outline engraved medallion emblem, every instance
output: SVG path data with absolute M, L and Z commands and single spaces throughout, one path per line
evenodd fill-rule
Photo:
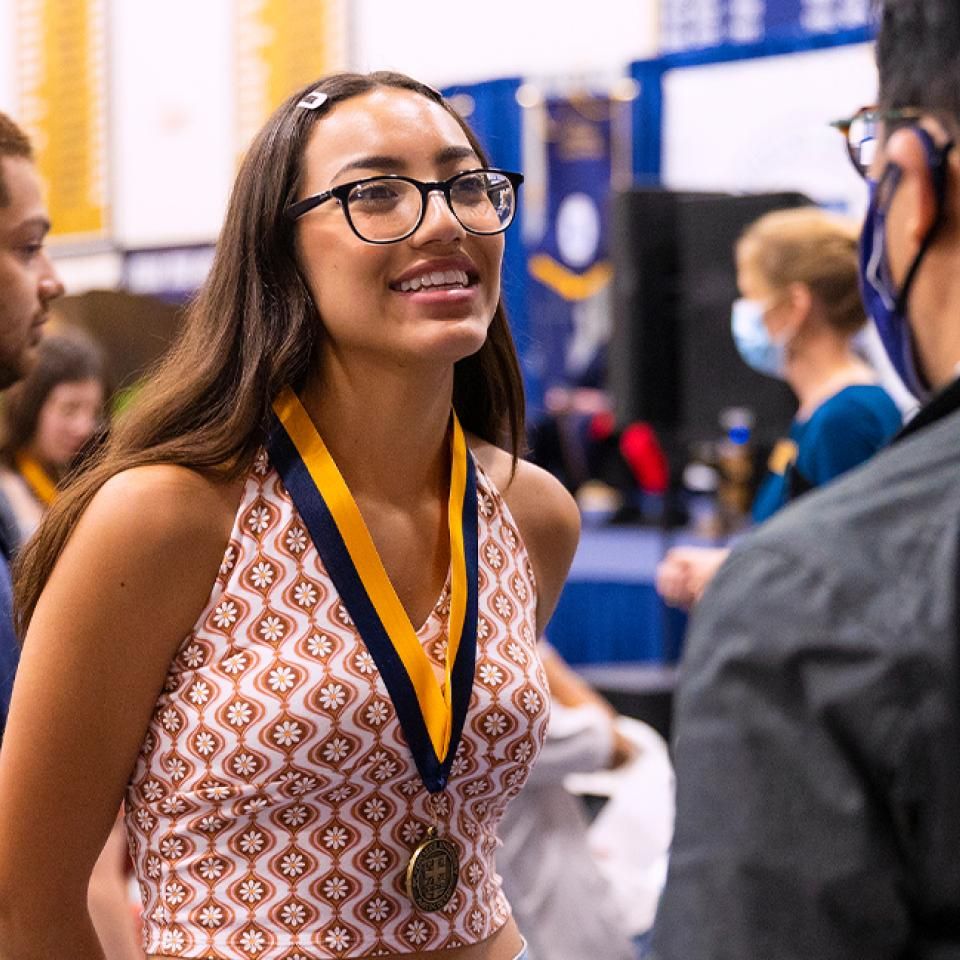
M 418 908 L 426 913 L 442 909 L 451 899 L 455 891 L 459 874 L 459 855 L 456 845 L 451 841 L 438 836 L 435 828 L 431 827 L 425 840 L 418 845 L 412 854 L 406 870 L 405 883 L 407 894 Z

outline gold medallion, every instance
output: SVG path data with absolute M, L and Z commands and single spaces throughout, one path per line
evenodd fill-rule
M 451 841 L 438 836 L 436 829 L 430 826 L 426 839 L 419 844 L 413 852 L 406 868 L 405 883 L 407 895 L 421 911 L 430 912 L 442 909 L 451 899 L 455 891 L 459 874 L 459 853 L 455 844 Z

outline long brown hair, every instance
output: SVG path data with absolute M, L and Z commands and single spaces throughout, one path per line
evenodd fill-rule
M 408 90 L 439 104 L 455 118 L 483 163 L 488 162 L 473 132 L 435 90 L 399 73 L 379 72 L 368 74 L 333 74 L 297 92 L 276 110 L 250 146 L 235 182 L 210 274 L 189 310 L 180 336 L 132 407 L 117 423 L 107 445 L 60 495 L 19 560 L 14 574 L 18 631 L 23 634 L 50 573 L 81 514 L 104 482 L 120 471 L 147 464 L 166 463 L 189 467 L 214 479 L 229 480 L 244 474 L 263 440 L 271 401 L 285 384 L 301 387 L 324 331 L 294 253 L 294 227 L 282 213 L 296 197 L 302 176 L 301 160 L 312 128 L 335 104 L 382 86 Z M 523 390 L 517 357 L 501 300 L 497 306 L 484 347 L 454 366 L 454 406 L 465 429 L 488 441 L 507 445 L 516 460 L 522 443 L 524 416 Z M 315 110 L 297 106 L 312 91 L 326 94 L 326 102 Z

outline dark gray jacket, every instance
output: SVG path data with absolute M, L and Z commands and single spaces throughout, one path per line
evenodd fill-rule
M 960 960 L 960 635 L 958 629 L 960 522 L 960 384 L 955 383 L 917 416 L 890 448 L 830 486 L 801 498 L 743 541 L 725 564 L 696 611 L 688 637 L 674 724 L 678 801 L 676 835 L 654 938 L 657 960 L 894 960 Z

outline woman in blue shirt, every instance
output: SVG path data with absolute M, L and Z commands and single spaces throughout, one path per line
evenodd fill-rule
M 742 358 L 757 371 L 786 380 L 800 402 L 788 436 L 776 443 L 752 508 L 753 520 L 762 522 L 795 497 L 829 481 L 866 460 L 889 441 L 902 424 L 902 413 L 886 390 L 878 384 L 876 372 L 854 352 L 853 340 L 867 322 L 858 287 L 856 228 L 815 208 L 800 208 L 769 213 L 747 228 L 736 247 L 737 281 L 741 295 L 732 308 L 732 334 Z M 680 547 L 669 551 L 657 571 L 657 589 L 669 604 L 688 607 L 698 599 L 729 551 L 723 549 Z

